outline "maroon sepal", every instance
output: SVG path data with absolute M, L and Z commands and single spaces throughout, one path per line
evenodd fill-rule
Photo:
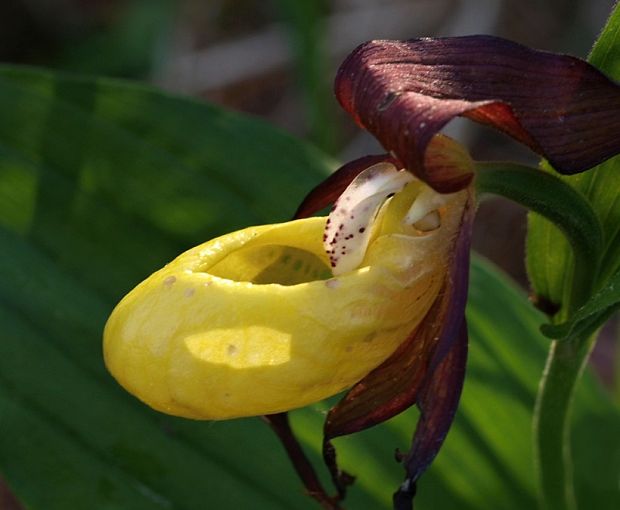
M 535 50 L 501 38 L 477 35 L 473 36 L 403 41 L 370 41 L 359 46 L 343 63 L 336 78 L 335 91 L 341 104 L 361 126 L 371 133 L 411 171 L 438 191 L 451 192 L 466 187 L 467 181 L 462 174 L 436 176 L 425 170 L 424 155 L 431 138 L 456 116 L 461 115 L 501 130 L 545 157 L 560 173 L 571 174 L 586 170 L 620 152 L 620 86 L 583 60 L 574 57 Z
M 429 396 L 425 389 L 434 386 L 437 377 L 445 378 L 444 361 L 450 357 L 454 343 L 462 337 L 469 273 L 469 253 L 475 209 L 472 197 L 464 210 L 458 235 L 454 242 L 453 257 L 441 292 L 422 322 L 403 344 L 383 363 L 354 386 L 329 412 L 325 422 L 323 450 L 324 459 L 341 496 L 346 488 L 342 473 L 337 466 L 335 451 L 331 442 L 333 438 L 361 431 L 385 421 L 415 404 L 429 403 L 425 407 L 425 412 L 429 412 L 436 399 Z M 440 438 L 434 438 L 426 431 L 424 438 L 441 443 L 445 433 Z M 444 383 L 453 384 L 449 377 Z M 429 464 L 422 461 L 424 468 Z M 441 389 L 444 393 L 451 390 Z
M 410 451 L 402 458 L 406 471 L 406 479 L 393 497 L 394 510 L 412 510 L 412 501 L 416 491 L 416 481 L 431 463 L 437 454 L 446 436 L 453 421 L 458 405 L 465 375 L 468 342 L 466 323 L 463 319 L 458 336 L 452 344 L 449 351 L 436 368 L 421 390 L 418 403 L 421 413 L 416 429 Z
M 347 163 L 342 166 L 314 188 L 310 192 L 304 199 L 298 208 L 294 216 L 295 219 L 304 218 L 311 216 L 321 210 L 335 202 L 358 174 L 375 164 L 383 162 L 389 162 L 401 169 L 403 165 L 388 154 L 381 154 L 379 155 L 371 155 L 365 156 Z

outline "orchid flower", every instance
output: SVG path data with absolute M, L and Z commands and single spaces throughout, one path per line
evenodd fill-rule
M 382 162 L 360 173 L 341 200 L 346 201 L 381 179 L 383 186 L 376 189 L 376 201 L 395 191 L 401 191 L 378 213 L 379 204 L 365 211 L 375 196 L 365 196 L 346 212 L 356 217 L 354 234 L 342 226 L 352 224 L 344 220 L 335 228 L 325 224 L 340 218 L 311 218 L 273 225 L 251 227 L 210 241 L 189 250 L 147 279 L 120 302 L 107 323 L 105 335 L 106 365 L 123 386 L 157 410 L 180 416 L 209 420 L 278 413 L 313 403 L 349 388 L 389 357 L 428 315 L 444 283 L 445 267 L 450 263 L 455 237 L 461 228 L 464 207 L 471 199 L 469 190 L 442 197 L 403 170 Z M 417 217 L 407 222 L 407 210 Z M 353 247 L 358 238 L 363 246 Z
M 454 418 L 464 378 L 467 348 L 465 313 L 472 223 L 475 210 L 475 165 L 462 145 L 438 133 L 453 118 L 460 115 L 497 128 L 545 157 L 559 172 L 576 174 L 620 152 L 619 122 L 620 92 L 617 85 L 580 59 L 533 50 L 496 37 L 472 36 L 456 38 L 369 42 L 358 47 L 341 66 L 334 86 L 338 100 L 360 125 L 378 139 L 388 152 L 347 163 L 313 190 L 302 203 L 293 222 L 245 228 L 190 249 L 140 284 L 117 305 L 104 330 L 105 364 L 121 385 L 151 407 L 176 416 L 207 420 L 264 415 L 281 437 L 289 433 L 282 413 L 349 390 L 326 418 L 324 455 L 339 494 L 331 499 L 296 465 L 309 490 L 327 508 L 337 508 L 351 478 L 337 468 L 331 438 L 373 427 L 417 403 L 421 413 L 410 451 L 402 457 L 407 476 L 394 497 L 395 508 L 410 508 L 417 480 L 436 455 Z M 335 205 L 328 218 L 310 216 L 331 204 Z

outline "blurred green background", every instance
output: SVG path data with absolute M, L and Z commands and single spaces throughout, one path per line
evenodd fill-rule
M 102 368 L 98 346 L 102 325 L 113 304 L 134 284 L 182 250 L 234 227 L 286 219 L 306 192 L 340 162 L 380 150 L 375 140 L 358 130 L 340 110 L 330 90 L 337 65 L 358 44 L 369 39 L 489 33 L 504 36 L 535 47 L 586 56 L 614 2 L 610 0 L 340 0 L 336 1 L 4 0 L 0 4 L 0 61 L 86 75 L 129 79 L 263 119 L 266 123 L 142 88 L 112 82 L 33 73 L 6 66 L 0 76 L 0 263 L 0 321 L 3 346 L 0 379 L 0 471 L 7 483 L 0 483 L 0 509 L 199 508 L 311 508 L 276 441 L 257 419 L 207 425 L 167 418 L 147 410 L 115 386 Z M 425 477 L 419 508 L 531 508 L 535 499 L 530 446 L 531 408 L 547 345 L 536 331 L 543 318 L 527 305 L 523 264 L 524 210 L 495 197 L 482 203 L 476 226 L 474 248 L 506 271 L 521 287 L 505 286 L 504 277 L 479 259 L 474 266 L 471 307 L 472 359 L 459 420 L 433 469 Z M 594 375 L 585 382 L 574 417 L 579 496 L 587 502 L 597 493 L 599 508 L 618 508 L 619 447 L 613 443 L 620 421 L 616 410 L 608 411 L 608 398 L 615 390 L 616 330 L 611 323 L 594 353 Z M 402 474 L 391 456 L 396 445 L 405 448 L 417 416 L 413 410 L 381 428 L 341 441 L 343 462 L 361 476 L 348 508 L 385 508 Z M 535 157 L 504 137 L 470 123 L 454 121 L 447 132 L 468 144 L 476 159 L 514 159 L 535 164 Z M 321 425 L 326 403 L 293 414 L 293 423 L 317 463 Z
M 357 44 L 369 39 L 460 35 L 484 33 L 507 37 L 532 47 L 586 56 L 614 2 L 610 0 L 277 0 L 266 1 L 232 0 L 3 0 L 0 4 L 0 61 L 38 66 L 92 75 L 136 79 L 171 91 L 202 98 L 231 109 L 265 118 L 272 124 L 309 141 L 341 161 L 379 150 L 376 140 L 356 128 L 334 99 L 330 88 L 338 65 Z M 476 249 L 496 261 L 522 284 L 526 282 L 520 250 L 515 248 L 524 231 L 523 213 L 517 206 L 485 204 L 495 211 L 478 222 Z M 467 143 L 477 159 L 512 158 L 533 163 L 536 157 L 503 136 L 465 121 L 452 121 L 447 132 Z

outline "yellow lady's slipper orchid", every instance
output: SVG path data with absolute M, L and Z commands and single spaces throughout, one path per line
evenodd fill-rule
M 326 228 L 326 218 L 311 218 L 279 224 L 254 227 L 228 234 L 191 249 L 141 283 L 118 304 L 106 326 L 104 336 L 105 362 L 111 373 L 130 392 L 157 410 L 184 417 L 210 420 L 276 413 L 316 402 L 352 386 L 389 357 L 424 318 L 443 286 L 448 260 L 469 191 L 440 196 L 410 174 L 384 162 L 361 173 L 341 199 L 330 217 L 331 227 Z M 355 201 L 360 217 L 341 218 L 347 200 Z M 333 258 L 357 257 L 353 268 L 339 269 Z M 379 175 L 383 182 L 368 192 L 367 184 Z M 353 248 L 354 233 L 365 239 Z M 381 202 L 405 186 L 381 208 Z M 366 193 L 359 198 L 360 184 Z
M 588 64 L 575 58 L 537 51 L 490 35 L 457 38 L 372 41 L 360 45 L 341 65 L 335 83 L 336 98 L 358 124 L 375 136 L 388 153 L 350 161 L 321 183 L 303 201 L 295 216 L 304 218 L 335 202 L 330 218 L 314 218 L 245 229 L 208 242 L 186 252 L 131 291 L 113 311 L 104 333 L 105 361 L 110 371 L 125 388 L 154 408 L 175 415 L 199 419 L 221 419 L 262 414 L 281 439 L 307 489 L 326 508 L 336 508 L 352 478 L 338 468 L 331 439 L 379 424 L 415 404 L 422 411 L 408 453 L 400 456 L 407 474 L 393 498 L 395 510 L 410 510 L 418 478 L 433 461 L 453 421 L 464 379 L 468 343 L 465 310 L 474 206 L 472 192 L 474 165 L 464 148 L 437 133 L 456 116 L 463 116 L 496 128 L 541 154 L 561 173 L 578 173 L 615 155 L 620 149 L 618 126 L 619 86 Z M 326 415 L 322 452 L 338 494 L 328 497 L 289 428 L 285 411 L 323 399 L 349 387 L 353 387 Z

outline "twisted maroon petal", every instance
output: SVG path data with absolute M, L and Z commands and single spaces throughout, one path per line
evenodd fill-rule
M 298 208 L 294 216 L 295 219 L 304 218 L 308 217 L 334 203 L 359 173 L 373 165 L 383 162 L 390 162 L 399 168 L 403 168 L 401 164 L 388 154 L 381 154 L 379 155 L 371 155 L 365 156 L 347 163 L 342 166 L 314 188 L 304 199 Z
M 335 483 L 343 497 L 346 485 L 343 481 L 343 474 L 337 466 L 335 451 L 330 441 L 334 438 L 363 430 L 383 422 L 417 403 L 423 411 L 412 453 L 407 456 L 407 472 L 415 472 L 415 478 L 407 475 L 412 484 L 434 458 L 452 422 L 462 383 L 462 377 L 454 379 L 456 369 L 465 363 L 463 347 L 454 347 L 455 343 L 466 343 L 467 337 L 464 322 L 469 270 L 469 255 L 474 212 L 473 198 L 464 209 L 460 230 L 454 245 L 452 261 L 446 275 L 442 291 L 420 325 L 388 359 L 359 382 L 329 411 L 324 428 L 323 456 Z M 432 393 L 442 385 L 441 395 L 450 395 L 446 398 Z M 426 417 L 432 416 L 430 423 Z
M 560 173 L 571 174 L 581 172 L 620 152 L 620 86 L 584 61 L 574 57 L 535 50 L 501 38 L 480 35 L 454 38 L 418 39 L 407 41 L 373 41 L 362 44 L 343 63 L 336 78 L 335 91 L 341 104 L 359 124 L 370 132 L 409 169 L 440 192 L 453 192 L 468 185 L 461 175 L 444 175 L 440 178 L 425 170 L 424 155 L 430 139 L 453 118 L 461 115 L 501 130 L 545 157 Z
M 452 343 L 448 352 L 441 360 L 421 389 L 418 403 L 421 413 L 414 435 L 410 451 L 404 456 L 403 461 L 406 471 L 405 481 L 394 495 L 394 510 L 411 510 L 416 487 L 416 481 L 431 463 L 440 449 L 452 423 L 457 409 L 464 381 L 468 346 L 467 323 L 463 320 L 457 337 Z

